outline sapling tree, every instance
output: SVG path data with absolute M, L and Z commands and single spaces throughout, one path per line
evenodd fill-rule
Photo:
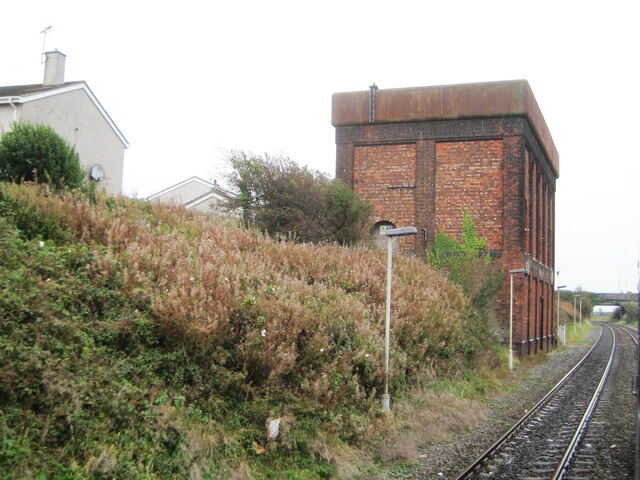
M 448 235 L 440 229 L 435 236 L 433 249 L 427 255 L 428 262 L 446 272 L 452 281 L 462 286 L 466 295 L 470 297 L 475 306 L 482 308 L 486 307 L 497 292 L 503 280 L 504 273 L 501 265 L 496 261 L 492 259 L 486 248 L 486 240 L 478 234 L 474 221 L 470 213 L 467 211 L 463 213 L 463 227 L 460 241 Z

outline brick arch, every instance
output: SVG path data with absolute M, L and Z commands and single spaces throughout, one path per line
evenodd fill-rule
M 372 237 L 378 246 L 383 247 L 386 245 L 386 237 L 384 236 L 380 227 L 387 226 L 390 228 L 396 228 L 398 224 L 388 219 L 383 219 L 375 222 L 370 229 L 370 233 Z

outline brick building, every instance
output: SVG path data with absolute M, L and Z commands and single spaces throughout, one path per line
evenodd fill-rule
M 498 300 L 497 313 L 506 330 L 509 313 L 509 270 L 523 268 L 528 272 L 514 275 L 514 350 L 522 355 L 552 348 L 554 341 L 554 261 L 555 192 L 559 169 L 559 157 L 546 124 L 528 83 L 524 80 L 460 85 L 380 90 L 374 85 L 367 91 L 334 94 L 332 101 L 332 123 L 336 129 L 337 158 L 336 175 L 374 205 L 373 235 L 379 235 L 380 227 L 415 225 L 420 235 L 402 238 L 403 247 L 421 253 L 432 246 L 435 233 L 439 230 L 460 238 L 463 211 L 468 210 L 473 217 L 480 235 L 487 239 L 488 248 L 501 258 L 507 273 Z

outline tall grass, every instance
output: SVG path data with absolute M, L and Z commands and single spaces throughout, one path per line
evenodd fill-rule
M 567 338 L 567 344 L 584 343 L 589 343 L 589 336 L 593 326 L 590 320 L 584 319 L 583 320 L 581 325 L 577 320 L 575 325 L 571 324 L 566 324 Z
M 137 398 L 131 407 L 131 422 L 154 418 L 156 441 L 165 456 L 140 458 L 108 442 L 106 432 L 94 437 L 92 448 L 78 448 L 76 435 L 65 436 L 80 471 L 115 473 L 125 460 L 133 462 L 125 475 L 134 478 L 145 468 L 161 479 L 163 470 L 213 472 L 230 464 L 256 474 L 274 461 L 275 452 L 285 453 L 299 468 L 331 472 L 331 455 L 309 438 L 316 436 L 357 444 L 369 434 L 383 383 L 384 347 L 385 253 L 366 247 L 299 244 L 271 238 L 221 218 L 213 218 L 179 208 L 123 198 L 69 192 L 53 195 L 44 187 L 0 185 L 0 210 L 25 242 L 43 241 L 60 256 L 65 250 L 82 252 L 80 265 L 60 263 L 80 280 L 65 279 L 84 297 L 59 312 L 40 314 L 49 327 L 68 311 L 73 321 L 72 350 L 51 351 L 48 357 L 93 355 L 99 350 L 104 356 L 95 362 L 96 379 L 109 377 L 108 356 L 114 357 L 113 375 L 123 386 L 123 398 Z M 469 334 L 471 318 L 463 292 L 417 258 L 398 255 L 394 268 L 391 371 L 393 395 L 402 395 L 403 390 L 441 376 L 455 377 L 476 359 L 478 339 Z M 104 420 L 91 427 L 116 433 L 123 423 L 110 418 L 118 409 L 104 407 L 117 399 L 97 396 L 92 401 Z M 264 454 L 265 422 L 270 416 L 284 419 L 281 435 Z M 14 320 L 3 313 L 2 334 L 9 344 L 16 325 L 28 322 L 18 312 Z M 66 358 L 54 378 L 69 376 L 73 362 Z M 10 278 L 17 266 L 5 259 L 2 272 Z M 85 380 L 68 388 L 103 388 Z M 119 378 L 128 361 L 139 370 Z M 39 349 L 49 349 L 43 336 L 33 340 Z M 25 433 L 15 419 L 8 431 Z M 41 279 L 34 282 L 32 291 L 39 292 Z M 72 409 L 87 412 L 81 401 Z M 76 346 L 83 335 L 92 338 Z

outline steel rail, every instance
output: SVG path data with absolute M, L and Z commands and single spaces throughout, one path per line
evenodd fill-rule
M 528 421 L 530 417 L 537 413 L 551 398 L 566 382 L 585 361 L 593 351 L 602 337 L 602 328 L 600 328 L 599 336 L 591 347 L 582 358 L 557 384 L 518 421 L 495 443 L 490 447 L 461 474 L 457 478 L 457 480 L 463 480 L 473 473 L 476 468 L 482 464 L 509 439 Z
M 636 345 L 638 345 L 638 338 L 637 340 L 638 335 L 638 331 L 634 328 L 623 325 L 621 325 L 613 324 L 616 326 L 622 328 L 622 330 L 630 336 Z
M 607 380 L 608 375 L 613 361 L 616 348 L 616 337 L 614 329 L 608 325 L 604 325 L 610 329 L 613 335 L 613 343 L 608 362 L 597 387 L 588 406 L 587 407 L 583 416 L 569 445 L 568 446 L 562 459 L 550 480 L 561 480 L 564 476 L 578 444 L 582 437 L 598 400 L 601 395 Z

